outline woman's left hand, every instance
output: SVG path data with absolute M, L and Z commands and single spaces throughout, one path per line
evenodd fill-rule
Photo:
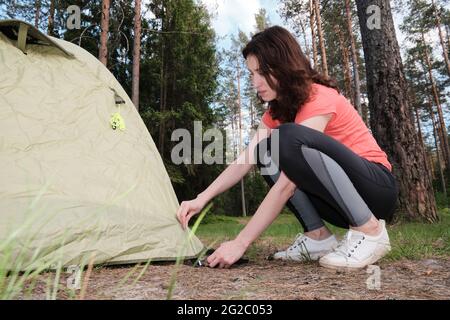
M 213 268 L 215 267 L 224 268 L 228 268 L 242 257 L 245 252 L 247 248 L 244 244 L 236 240 L 231 240 L 233 241 L 228 241 L 221 244 L 218 249 L 215 250 L 213 254 L 212 254 L 207 258 L 208 266 Z

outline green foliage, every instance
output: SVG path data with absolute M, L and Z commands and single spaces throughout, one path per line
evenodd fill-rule
M 449 209 L 450 201 L 450 197 L 445 198 L 444 194 L 441 192 L 437 192 L 435 196 L 436 198 L 437 207 L 442 210 L 445 210 L 442 212 L 447 212 Z M 448 185 L 447 188 L 447 195 L 450 195 L 450 188 Z M 440 188 L 440 185 L 439 187 L 435 187 L 436 189 Z
M 433 224 L 411 223 L 413 222 L 405 223 L 405 222 L 391 226 L 389 232 L 392 246 L 392 250 L 387 258 L 393 260 L 404 258 L 407 259 L 417 259 L 435 257 L 450 256 L 450 213 L 448 208 L 440 211 L 439 217 L 441 222 Z
M 424 223 L 408 222 L 404 221 L 388 226 L 388 231 L 391 242 L 392 250 L 385 259 L 389 261 L 404 259 L 421 259 L 435 257 L 450 257 L 450 210 L 447 208 L 440 211 L 440 222 L 432 224 Z M 244 227 L 250 218 L 239 218 L 218 216 L 214 216 L 208 223 L 201 223 L 198 230 L 198 236 L 204 241 L 216 240 L 219 244 L 223 241 L 234 238 Z M 278 246 L 285 246 L 289 245 L 297 234 L 302 231 L 300 224 L 292 213 L 280 214 L 277 218 L 261 236 L 261 240 L 268 239 L 274 244 Z M 346 230 L 327 224 L 330 230 L 340 238 L 345 234 Z M 251 250 L 257 250 L 257 244 L 253 244 Z

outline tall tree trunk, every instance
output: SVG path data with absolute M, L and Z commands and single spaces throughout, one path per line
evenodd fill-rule
M 419 141 L 424 149 L 425 151 L 425 146 L 423 138 L 423 136 L 420 123 L 420 118 L 417 106 L 415 104 L 414 107 L 416 122 L 418 131 Z M 426 156 L 425 157 L 426 159 Z
M 238 154 L 240 155 L 242 151 L 242 109 L 241 102 L 240 81 L 240 75 L 241 77 L 240 70 L 239 61 L 238 59 L 237 68 L 237 94 L 238 100 L 237 98 L 238 116 L 238 125 L 239 141 Z M 242 214 L 244 217 L 247 216 L 246 207 L 245 195 L 244 182 L 244 178 L 242 178 L 240 182 L 241 186 L 241 190 L 242 210 Z
M 438 133 L 437 131 L 435 118 L 431 101 L 431 99 L 428 100 L 428 105 L 430 116 L 432 121 L 433 129 L 433 134 L 435 142 L 436 154 L 437 160 L 440 179 L 441 181 L 442 191 L 445 197 L 445 199 L 447 199 L 447 195 L 445 179 L 443 171 L 441 157 L 438 144 Z
M 450 65 L 447 48 L 445 44 L 443 33 L 441 27 L 440 13 L 439 12 L 434 0 L 431 0 L 434 13 L 435 13 L 435 24 L 438 30 L 439 37 L 441 46 L 443 51 L 443 55 L 448 74 L 450 77 Z
M 313 58 L 314 68 L 318 69 L 318 62 L 317 45 L 316 41 L 315 22 L 315 10 L 313 2 L 315 0 L 309 0 L 310 8 L 310 22 L 311 36 L 312 38 L 311 43 L 312 41 Z
M 428 156 L 429 158 L 429 160 L 428 160 L 431 165 L 431 174 L 433 181 L 436 179 L 436 175 L 435 170 L 436 172 L 434 165 L 433 156 L 431 151 Z
M 424 34 L 422 31 L 421 35 L 422 37 L 422 41 L 424 49 L 424 56 L 427 68 L 427 71 L 432 89 L 433 96 L 437 107 L 439 118 L 439 122 L 442 132 L 443 137 L 442 146 L 443 153 L 447 169 L 450 169 L 450 152 L 446 127 L 438 92 L 436 84 L 434 77 L 432 73 L 432 67 L 430 58 L 427 47 L 427 43 L 426 43 Z
M 135 6 L 134 29 L 134 37 L 133 58 L 132 81 L 132 101 L 138 111 L 139 109 L 139 89 L 140 67 L 140 63 L 141 31 L 141 0 L 135 0 Z
M 163 34 L 161 34 L 161 52 L 160 83 L 161 81 L 160 88 L 160 112 L 162 115 L 162 119 L 160 120 L 158 145 L 160 153 L 164 155 L 165 128 L 166 130 L 165 121 L 165 116 L 167 96 L 167 70 L 166 63 L 167 65 L 165 54 L 165 39 Z
M 371 126 L 369 124 L 369 118 L 370 118 L 368 105 L 365 103 L 363 103 L 362 106 L 362 111 L 363 113 L 362 118 L 364 122 L 367 126 Z
M 234 107 L 233 108 L 231 111 L 231 126 L 232 132 L 233 150 L 233 157 L 236 158 L 238 153 L 236 149 L 237 149 L 236 138 L 236 117 Z M 233 90 L 233 88 L 231 88 L 231 93 Z
M 350 39 L 351 47 L 351 53 L 353 68 L 354 90 L 354 105 L 361 117 L 363 116 L 361 104 L 360 79 L 359 76 L 359 72 L 358 59 L 357 57 L 355 41 L 353 33 L 352 22 L 352 17 L 351 13 L 350 0 L 345 0 L 347 26 L 347 28 Z
M 399 187 L 399 208 L 406 217 L 412 219 L 422 219 L 433 223 L 438 220 L 436 205 L 431 179 L 424 157 L 425 151 L 420 143 L 411 118 L 410 109 L 407 93 L 407 85 L 404 74 L 398 43 L 396 38 L 389 0 L 356 0 L 366 65 L 368 97 L 369 101 L 371 127 L 374 135 L 382 149 L 386 151 L 394 168 L 393 172 L 396 176 Z M 376 5 L 380 10 L 381 23 L 379 29 L 371 24 L 369 30 L 367 8 L 372 5 Z
M 327 77 L 329 76 L 328 73 L 328 69 L 325 44 L 324 38 L 321 21 L 321 15 L 320 11 L 319 0 L 313 0 L 314 4 L 316 20 L 319 37 L 319 43 L 321 51 L 322 69 L 323 74 Z
M 340 49 L 341 49 L 343 62 L 345 88 L 346 96 L 349 97 L 353 105 L 354 105 L 354 97 L 352 88 L 351 83 L 351 78 L 350 74 L 351 74 L 349 62 L 348 50 L 345 43 L 344 38 L 340 29 L 338 25 L 334 25 L 334 30 L 338 37 Z
M 436 127 L 437 130 L 441 148 L 442 156 L 444 164 L 444 165 L 447 169 L 446 159 L 445 146 L 445 136 L 443 132 L 442 127 L 440 123 L 440 121 L 437 122 Z M 438 119 L 440 118 L 438 113 Z
M 40 11 L 41 9 L 41 0 L 36 0 L 35 3 L 35 28 L 39 28 Z
M 449 25 L 447 25 L 445 26 L 446 30 L 446 39 L 447 41 L 446 46 L 448 52 L 450 48 L 450 29 Z
M 304 43 L 305 45 L 305 52 L 308 59 L 309 61 L 311 58 L 311 54 L 309 45 L 307 39 L 304 23 L 303 22 L 301 18 L 299 23 L 302 31 Z
M 107 48 L 108 40 L 109 22 L 109 18 L 110 14 L 109 15 L 110 5 L 110 0 L 102 0 L 102 4 L 101 27 L 100 45 L 99 54 L 99 59 L 106 67 L 107 65 L 107 58 L 108 52 Z
M 254 100 L 250 99 L 250 121 L 251 129 L 253 129 L 254 125 L 254 108 L 253 101 Z
M 50 0 L 50 4 L 48 22 L 48 32 L 47 30 L 48 35 L 53 36 L 54 34 L 54 24 L 55 6 L 55 0 Z

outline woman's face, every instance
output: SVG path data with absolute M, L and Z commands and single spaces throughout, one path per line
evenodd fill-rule
M 259 63 L 257 59 L 254 55 L 248 55 L 246 60 L 247 66 L 251 74 L 252 82 L 253 87 L 257 90 L 258 94 L 264 102 L 268 102 L 276 99 L 277 95 L 276 91 L 271 88 L 267 82 L 266 78 L 259 69 Z M 270 75 L 272 81 L 276 86 L 277 82 L 276 79 Z

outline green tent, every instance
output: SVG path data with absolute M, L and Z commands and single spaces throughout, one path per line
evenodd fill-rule
M 96 264 L 117 264 L 161 260 L 173 260 L 178 257 L 193 258 L 201 252 L 203 245 L 195 236 L 182 229 L 175 216 L 179 205 L 168 175 L 154 142 L 134 105 L 113 75 L 93 56 L 77 45 L 44 35 L 29 24 L 16 20 L 0 20 L 0 263 L 6 263 L 12 268 L 38 267 L 46 264 L 68 266 L 92 262 Z

